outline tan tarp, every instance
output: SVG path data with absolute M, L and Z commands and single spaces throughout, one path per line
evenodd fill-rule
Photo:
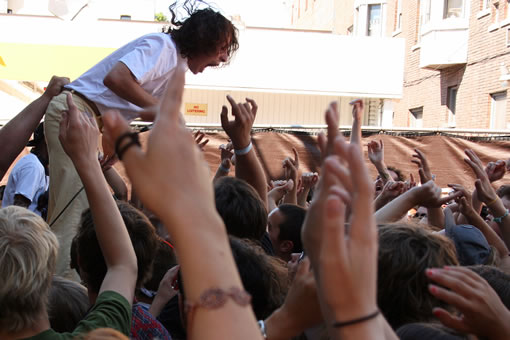
M 437 135 L 429 136 L 406 137 L 378 134 L 362 138 L 366 157 L 366 144 L 372 139 L 382 139 L 385 147 L 385 161 L 388 166 L 394 166 L 402 170 L 408 178 L 411 171 L 418 178 L 416 166 L 410 162 L 414 147 L 418 148 L 426 154 L 430 162 L 432 171 L 436 176 L 436 181 L 441 187 L 445 187 L 449 183 L 459 183 L 464 185 L 468 188 L 473 188 L 474 176 L 471 170 L 464 162 L 464 149 L 471 148 L 477 153 L 484 163 L 493 160 L 510 158 L 510 141 L 475 142 L 464 139 Z M 306 134 L 273 132 L 256 132 L 253 136 L 253 145 L 259 156 L 268 177 L 272 179 L 281 178 L 283 174 L 281 163 L 284 158 L 293 155 L 291 147 L 297 148 L 300 158 L 301 168 L 305 171 L 319 171 L 319 154 L 316 144 L 316 136 Z M 227 138 L 226 134 L 222 132 L 206 132 L 209 142 L 205 149 L 205 156 L 210 166 L 212 177 L 219 164 L 219 145 L 226 142 Z M 510 183 L 510 174 L 507 174 L 504 179 L 496 184 Z M 144 132 L 142 136 L 142 142 L 145 143 L 148 133 Z M 376 173 L 374 167 L 370 165 L 371 172 L 375 179 Z M 118 163 L 117 167 L 124 176 L 122 165 Z M 1 183 L 6 184 L 8 176 L 6 174 Z

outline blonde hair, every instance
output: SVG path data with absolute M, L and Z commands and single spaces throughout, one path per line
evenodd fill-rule
M 41 217 L 24 208 L 13 206 L 0 209 L 0 329 L 12 333 L 18 332 L 33 326 L 45 310 L 48 298 L 48 294 L 56 264 L 56 259 L 58 251 L 58 240 Z

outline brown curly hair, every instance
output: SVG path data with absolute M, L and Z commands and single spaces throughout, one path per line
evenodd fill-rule
M 430 294 L 428 290 L 429 281 L 425 274 L 426 268 L 442 267 L 448 265 L 458 265 L 458 262 L 454 245 L 449 239 L 422 226 L 398 223 L 379 226 L 379 235 L 378 278 L 378 306 L 394 330 L 407 323 L 418 322 L 426 322 L 434 319 L 432 312 L 433 307 L 439 307 L 447 308 L 444 304 Z

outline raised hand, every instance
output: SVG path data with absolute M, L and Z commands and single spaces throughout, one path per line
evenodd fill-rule
M 416 159 L 412 159 L 411 162 L 415 163 L 418 167 L 421 185 L 431 180 L 435 180 L 431 172 L 429 164 L 427 159 L 424 153 L 418 149 L 415 149 L 415 154 L 411 155 Z
M 246 98 L 246 103 L 236 103 L 234 99 L 229 95 L 226 96 L 231 106 L 232 114 L 234 116 L 234 120 L 230 121 L 228 117 L 228 110 L 226 106 L 223 106 L 220 116 L 222 127 L 232 141 L 233 145 L 236 150 L 241 150 L 245 148 L 250 144 L 251 136 L 251 131 L 256 115 L 258 108 L 256 102 L 252 99 Z
M 469 149 L 465 149 L 465 154 L 469 157 L 463 160 L 471 167 L 477 178 L 475 181 L 475 185 L 478 199 L 482 202 L 489 204 L 494 201 L 498 199 L 496 192 L 492 186 L 488 176 L 484 170 L 483 165 L 481 161 L 473 150 Z
M 220 152 L 220 160 L 222 163 L 222 165 L 224 161 L 228 159 L 230 161 L 231 161 L 234 154 L 233 151 L 233 147 L 232 142 L 229 141 L 227 144 L 222 144 L 219 146 Z
M 316 274 L 325 308 L 328 313 L 328 318 L 338 321 L 344 321 L 368 315 L 376 311 L 377 243 L 377 233 L 374 215 L 373 200 L 373 184 L 370 178 L 360 150 L 357 145 L 347 144 L 340 135 L 334 142 L 334 155 L 327 158 L 323 165 L 318 189 L 307 214 L 302 233 L 305 248 L 312 262 L 312 266 L 317 270 Z M 345 234 L 345 214 L 347 204 L 352 210 L 351 226 L 349 232 Z M 338 291 L 340 282 L 346 290 Z
M 309 260 L 305 257 L 298 265 L 295 277 L 289 289 L 288 293 L 282 306 L 278 309 L 266 320 L 267 338 L 274 340 L 286 340 L 298 335 L 308 328 L 318 325 L 323 320 L 317 295 L 317 290 L 315 280 L 311 270 Z
M 375 209 L 377 210 L 406 191 L 406 184 L 403 182 L 392 182 L 388 181 L 384 186 L 380 193 L 377 197 L 375 201 Z
M 510 313 L 503 304 L 499 297 L 487 281 L 471 270 L 463 267 L 446 267 L 444 268 L 434 268 L 426 270 L 426 276 L 439 285 L 433 284 L 429 285 L 429 290 L 432 295 L 456 308 L 462 314 L 456 315 L 442 308 L 435 308 L 433 311 L 434 315 L 446 326 L 464 333 L 474 334 L 480 336 L 485 336 L 492 340 L 506 339 L 510 338 L 510 325 L 508 321 L 510 318 Z
M 272 190 L 271 188 L 267 195 L 268 201 L 268 211 L 270 212 L 277 207 L 279 201 L 287 195 L 289 191 L 294 190 L 294 183 L 292 179 L 286 181 L 276 181 L 271 184 Z
M 51 98 L 61 93 L 65 85 L 69 84 L 70 80 L 69 78 L 65 77 L 52 76 L 51 80 L 49 82 L 43 95 L 48 97 Z
M 473 213 L 475 213 L 475 211 L 472 204 L 472 196 L 470 192 L 460 184 L 448 184 L 448 186 L 452 188 L 454 192 L 458 192 L 461 194 L 460 195 L 456 200 L 457 203 L 460 211 L 463 215 L 468 216 Z
M 363 120 L 364 108 L 364 104 L 363 100 L 359 99 L 357 99 L 352 101 L 351 100 L 352 109 L 352 113 L 353 119 L 359 121 L 361 124 L 362 118 Z
M 328 108 L 325 113 L 325 119 L 327 126 L 327 137 L 323 132 L 319 133 L 318 138 L 318 146 L 320 150 L 321 154 L 321 162 L 333 151 L 333 141 L 335 140 L 336 136 L 340 134 L 338 130 L 339 128 L 339 123 L 338 102 L 331 102 Z
M 158 317 L 166 304 L 178 293 L 178 288 L 175 284 L 177 280 L 180 267 L 181 266 L 177 265 L 168 270 L 160 282 L 157 293 L 149 309 L 149 311 L 153 316 Z
M 506 172 L 506 162 L 502 160 L 499 160 L 495 162 L 489 162 L 486 167 L 485 170 L 489 179 L 491 183 L 496 181 L 502 179 Z
M 194 133 L 193 137 L 194 135 L 195 142 L 201 151 L 204 151 L 205 146 L 206 146 L 209 141 L 209 139 L 204 139 L 205 135 L 204 133 L 199 130 L 198 130 Z
M 382 140 L 378 141 L 373 140 L 375 141 L 370 141 L 367 146 L 368 152 L 368 157 L 371 162 L 375 165 L 382 164 L 384 164 L 384 145 Z
M 282 161 L 282 167 L 284 168 L 284 172 L 285 176 L 288 180 L 291 175 L 291 172 L 294 171 L 297 176 L 297 172 L 299 169 L 299 155 L 297 151 L 293 146 L 292 149 L 295 158 L 287 157 Z
M 416 205 L 420 205 L 429 208 L 438 208 L 450 201 L 462 196 L 462 192 L 455 192 L 450 195 L 445 197 L 441 197 L 441 189 L 432 179 L 424 184 L 409 191 L 414 193 L 414 196 Z

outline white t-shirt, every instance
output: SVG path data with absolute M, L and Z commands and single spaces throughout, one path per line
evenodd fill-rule
M 119 110 L 126 119 L 131 120 L 136 117 L 142 108 L 118 96 L 103 84 L 103 80 L 117 62 L 121 62 L 127 66 L 143 89 L 156 98 L 161 98 L 166 88 L 167 81 L 171 79 L 178 64 L 187 62 L 180 56 L 170 35 L 165 33 L 152 33 L 141 37 L 123 46 L 101 61 L 66 87 L 78 91 L 96 104 L 101 114 L 104 114 L 106 110 L 114 108 Z
M 40 215 L 42 214 L 37 209 L 37 200 L 48 188 L 49 180 L 45 173 L 45 169 L 35 154 L 30 153 L 19 160 L 14 167 L 9 176 L 2 202 L 2 207 L 13 205 L 14 201 L 14 196 L 18 194 L 23 196 L 31 201 L 28 209 Z

